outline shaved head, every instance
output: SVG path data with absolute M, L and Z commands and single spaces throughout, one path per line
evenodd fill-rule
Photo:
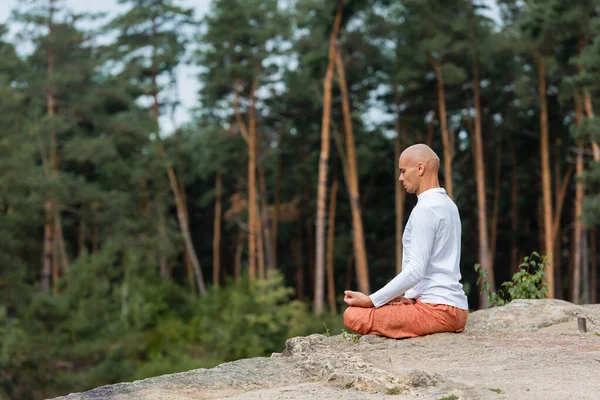
M 417 195 L 431 188 L 439 187 L 438 176 L 440 165 L 440 160 L 436 153 L 431 148 L 425 144 L 415 144 L 405 149 L 400 156 L 398 163 L 399 163 L 400 175 L 399 179 L 405 188 L 410 193 L 416 193 Z
M 436 153 L 428 146 L 425 144 L 417 144 L 410 146 L 403 151 L 401 158 L 404 157 L 410 162 L 417 163 L 421 162 L 427 164 L 429 168 L 433 168 L 436 173 L 439 169 L 440 164 L 440 160 Z

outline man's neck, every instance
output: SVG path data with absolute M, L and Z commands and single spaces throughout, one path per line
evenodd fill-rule
M 422 193 L 428 190 L 436 188 L 440 188 L 439 182 L 436 178 L 435 180 L 431 180 L 430 182 L 424 182 L 416 193 L 417 197 L 418 196 Z

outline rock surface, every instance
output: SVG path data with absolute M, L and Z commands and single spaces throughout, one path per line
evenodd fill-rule
M 56 398 L 61 400 L 86 399 L 112 399 L 116 400 L 225 399 L 253 400 L 264 399 L 317 399 L 321 400 L 336 399 L 437 399 L 600 399 L 600 305 L 578 306 L 561 300 L 516 300 L 505 306 L 471 313 L 465 332 L 458 334 L 443 333 L 411 339 L 395 340 L 370 335 L 360 337 L 349 334 L 330 336 L 314 335 L 289 339 L 282 353 L 275 353 L 269 358 L 245 359 L 223 364 L 213 368 L 156 377 L 134 382 L 103 386 L 89 391 Z M 583 333 L 578 330 L 577 317 L 586 318 L 588 333 Z

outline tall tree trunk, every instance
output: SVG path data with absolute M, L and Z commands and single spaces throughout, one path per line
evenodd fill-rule
M 497 240 L 499 213 L 499 208 L 501 191 L 500 190 L 502 166 L 502 148 L 500 143 L 497 147 L 496 151 L 494 183 L 494 187 L 491 219 L 490 226 L 489 258 L 490 270 L 492 274 L 495 269 L 495 259 Z
M 45 291 L 49 291 L 51 286 L 51 280 L 50 280 L 52 268 L 52 256 L 53 242 L 51 213 L 51 201 L 45 201 L 44 205 L 45 213 L 44 238 L 42 262 L 41 281 L 41 288 Z
M 590 95 L 588 91 L 584 89 L 583 92 L 583 98 L 586 115 L 590 119 L 594 118 L 593 106 Z M 593 153 L 593 158 L 595 162 L 600 162 L 600 147 L 596 141 L 592 139 L 591 142 Z M 579 38 L 578 49 L 579 55 L 581 55 L 584 49 L 586 40 L 585 36 L 580 34 Z M 584 72 L 583 65 L 579 62 L 578 66 L 580 74 Z
M 213 236 L 213 286 L 219 286 L 220 266 L 220 250 L 221 228 L 222 206 L 222 180 L 221 171 L 220 169 L 216 171 L 215 186 L 215 210 Z
M 573 260 L 571 276 L 572 280 L 570 298 L 573 303 L 576 303 L 579 297 L 580 285 L 580 277 L 582 253 L 582 237 L 584 233 L 584 228 L 582 218 L 582 208 L 584 196 L 584 189 L 583 182 L 577 179 L 576 183 L 574 217 L 573 244 Z M 579 178 L 584 170 L 583 154 L 584 148 L 582 141 L 579 141 L 577 145 L 576 168 L 576 174 Z M 576 124 L 580 125 L 583 118 L 583 106 L 579 94 L 575 93 L 574 97 L 576 116 Z
M 194 268 L 192 264 L 190 256 L 184 244 L 184 262 L 186 273 L 187 278 L 191 288 L 195 287 L 194 278 Z M 185 216 L 185 220 L 189 222 L 189 213 L 187 203 L 187 196 L 184 183 L 182 178 L 180 176 L 179 181 L 179 189 L 181 194 L 182 200 L 183 211 Z M 169 280 L 171 277 L 172 272 L 170 267 L 169 270 Z
M 42 268 L 42 288 L 47 291 L 50 287 L 49 276 L 51 270 L 54 280 L 53 285 L 60 275 L 61 263 L 63 272 L 68 269 L 68 263 L 62 231 L 59 206 L 54 190 L 51 190 L 45 203 L 44 211 L 45 215 L 44 240 Z M 47 114 L 52 120 L 56 113 L 54 86 L 53 82 L 54 76 L 55 59 L 54 36 L 54 24 L 53 19 L 55 11 L 55 0 L 49 0 L 48 38 L 49 37 L 47 78 L 49 83 L 46 94 L 47 106 Z M 58 172 L 58 142 L 55 129 L 51 126 L 50 133 L 50 157 L 49 168 L 45 168 L 47 178 L 53 181 L 57 178 Z M 48 160 L 44 154 L 42 158 Z
M 584 231 L 582 237 L 582 266 L 581 270 L 582 272 L 582 276 L 583 288 L 581 296 L 581 300 L 583 304 L 589 303 L 589 280 L 590 276 L 589 271 L 590 266 L 589 263 L 589 254 L 588 233 Z M 574 299 L 577 301 L 580 299 Z
M 257 147 L 255 109 L 255 100 L 256 80 L 254 80 L 251 89 L 250 100 L 248 142 L 249 149 L 248 168 L 248 197 L 249 221 L 248 225 L 249 231 L 249 273 L 251 281 L 256 278 L 257 268 L 257 260 L 259 263 L 258 268 L 264 271 L 264 259 L 262 258 L 261 249 L 257 247 L 261 242 L 258 213 L 256 174 L 256 151 Z
M 569 183 L 574 170 L 573 165 L 570 165 L 562 177 L 557 180 L 556 197 L 556 205 L 552 223 L 553 229 L 552 238 L 556 248 L 556 258 L 554 266 L 555 272 L 554 276 L 560 278 L 560 241 L 559 237 L 560 227 L 560 222 L 562 215 L 564 202 Z M 559 287 L 555 292 L 555 297 L 558 296 L 562 297 L 561 295 L 556 293 L 562 292 L 562 288 Z
M 590 285 L 591 287 L 590 292 L 590 304 L 596 304 L 597 300 L 597 272 L 598 268 L 597 259 L 597 241 L 596 232 L 595 228 L 590 230 L 590 251 L 591 255 L 590 259 L 591 263 L 591 270 Z
M 398 101 L 396 101 L 396 115 L 395 124 L 396 136 L 394 144 L 394 148 L 395 194 L 396 233 L 395 238 L 396 268 L 396 274 L 399 274 L 402 270 L 402 266 L 403 248 L 402 239 L 404 227 L 404 217 L 406 193 L 403 189 L 402 184 L 399 180 L 399 169 L 398 162 L 401 152 L 401 143 L 403 140 L 406 145 L 407 137 L 408 122 L 406 121 L 401 129 L 400 124 L 400 119 Z
M 440 122 L 442 133 L 442 137 L 444 157 L 443 163 L 444 169 L 444 183 L 445 189 L 450 198 L 454 198 L 453 193 L 452 170 L 452 161 L 454 154 L 452 143 L 449 132 L 447 122 L 445 99 L 444 79 L 442 74 L 441 65 L 436 62 L 431 55 L 428 55 L 429 62 L 434 70 L 436 76 L 437 86 L 437 94 L 440 118 Z
M 353 287 L 352 286 L 353 277 L 354 273 L 353 268 L 354 264 L 354 260 L 352 255 L 349 255 L 347 260 L 346 269 L 345 267 L 346 272 L 345 283 L 344 287 L 347 288 Z
M 257 265 L 258 267 L 258 276 L 260 279 L 264 279 L 266 270 L 265 271 L 264 245 L 262 231 L 262 221 L 260 217 L 260 208 L 257 203 L 256 209 L 255 220 L 254 224 L 255 224 L 256 229 Z
M 352 126 L 349 97 L 343 62 L 339 49 L 335 55 L 337 72 L 340 86 L 342 105 L 345 134 L 346 151 L 348 166 L 348 187 L 352 214 L 353 232 L 353 242 L 356 261 L 356 268 L 359 291 L 370 294 L 368 267 L 366 252 L 360 200 L 360 193 L 358 179 L 358 171 L 356 155 L 356 150 Z
M 237 237 L 235 254 L 234 259 L 234 269 L 233 274 L 235 280 L 239 279 L 241 275 L 241 262 L 243 249 L 245 240 L 243 232 L 240 227 Z
M 164 213 L 166 213 L 162 210 L 158 210 L 158 226 L 159 236 L 163 244 L 167 242 L 166 225 Z M 163 280 L 168 280 L 168 262 L 167 257 L 162 253 L 160 261 L 160 275 Z
M 261 223 L 264 239 L 264 249 L 266 270 L 269 270 L 274 268 L 272 256 L 273 256 L 271 231 L 270 227 L 271 223 L 269 213 L 267 198 L 267 194 L 265 174 L 262 164 L 258 164 L 258 174 L 260 193 Z
M 486 271 L 488 281 L 490 285 L 490 289 L 493 293 L 495 289 L 494 271 L 491 261 L 493 255 L 490 251 L 488 239 L 486 193 L 485 176 L 486 178 L 484 159 L 482 137 L 482 114 L 480 98 L 480 80 L 478 62 L 475 54 L 475 60 L 473 66 L 473 99 L 476 112 L 473 141 L 474 146 L 473 150 L 476 185 L 477 185 L 478 229 L 478 239 L 479 258 L 482 270 Z M 487 293 L 482 290 L 483 282 L 480 282 L 479 308 L 488 308 L 489 306 Z
M 319 314 L 323 312 L 324 292 L 325 252 L 325 227 L 326 207 L 327 185 L 327 174 L 329 154 L 330 134 L 331 90 L 331 84 L 335 59 L 336 48 L 336 44 L 341 23 L 344 0 L 338 0 L 338 6 L 330 38 L 327 70 L 323 83 L 323 105 L 320 160 L 318 178 L 317 216 L 316 225 L 316 233 L 315 248 L 316 248 L 314 313 Z
M 553 210 L 552 212 L 551 183 L 551 175 L 549 157 L 549 146 L 548 117 L 546 93 L 546 74 L 543 56 L 537 50 L 534 53 L 538 75 L 538 86 L 540 106 L 540 128 L 541 138 L 540 142 L 542 183 L 543 209 L 544 243 L 544 248 L 546 255 L 550 255 L 553 250 L 553 240 L 552 235 L 553 231 L 552 222 Z M 548 289 L 548 298 L 555 298 L 553 259 L 549 257 L 548 262 L 544 267 Z
M 174 168 L 167 158 L 160 135 L 158 92 L 157 77 L 157 66 L 153 64 L 151 73 L 152 75 L 152 86 L 153 108 L 157 141 L 159 148 L 159 153 L 167 162 L 167 173 L 172 191 L 175 199 L 176 208 L 181 234 L 183 238 L 185 246 L 185 250 L 188 254 L 193 267 L 196 278 L 196 283 L 200 295 L 204 295 L 206 291 L 204 280 L 200 264 L 192 241 L 184 205 Z M 156 15 L 153 15 L 151 20 L 152 24 L 152 38 L 153 42 L 152 55 L 152 59 L 154 59 L 155 46 L 154 43 L 157 33 Z
M 327 272 L 328 294 L 329 307 L 332 314 L 336 314 L 335 290 L 334 271 L 334 252 L 335 230 L 335 224 L 336 208 L 338 185 L 338 178 L 336 174 L 333 180 L 331 189 L 328 222 L 328 233 L 327 240 L 328 238 L 327 251 Z
M 511 240 L 511 276 L 518 271 L 519 267 L 518 248 L 519 226 L 518 188 L 517 171 L 517 159 L 515 146 L 513 142 L 511 145 L 511 162 L 512 166 L 511 189 L 511 233 L 512 231 Z
M 435 113 L 431 112 L 431 118 L 428 124 L 427 135 L 426 144 L 430 147 L 434 146 L 433 145 L 434 134 L 435 120 Z
M 292 257 L 295 262 L 296 266 L 295 278 L 296 284 L 296 295 L 299 300 L 303 300 L 305 296 L 304 289 L 304 265 L 302 243 L 302 235 L 300 235 L 291 241 L 291 251 Z
M 555 299 L 562 299 L 562 290 L 560 286 L 560 280 L 562 264 L 561 246 L 562 239 L 559 236 L 559 232 L 560 216 L 557 224 L 553 224 L 554 231 L 557 235 L 553 235 L 553 241 L 554 247 L 553 254 L 557 255 L 553 258 L 554 264 L 554 278 L 558 287 L 555 288 Z M 554 164 L 554 184 L 555 192 L 554 203 L 558 205 L 560 200 L 559 196 L 560 196 L 559 192 L 556 188 L 560 188 L 561 170 L 560 172 L 561 166 L 559 161 Z M 560 148 L 562 143 L 560 138 L 557 138 L 555 147 L 557 152 L 555 160 L 561 160 Z M 559 210 L 555 210 L 555 218 L 557 215 Z
M 280 135 L 279 142 L 279 146 L 280 152 L 278 158 L 275 182 L 275 201 L 272 225 L 273 227 L 271 250 L 272 250 L 272 261 L 275 268 L 277 268 L 277 247 L 278 229 L 281 198 L 280 200 L 281 184 L 281 176 L 283 165 L 282 145 L 283 141 L 284 134 L 284 130 L 283 126 Z
M 312 222 L 311 217 L 310 207 L 312 195 L 312 181 L 308 173 L 305 173 L 305 182 L 306 188 L 304 192 L 303 210 L 305 225 L 306 244 L 307 248 L 307 257 L 306 268 L 304 271 L 308 270 L 308 274 L 310 282 L 310 287 L 315 288 L 315 241 L 314 222 Z

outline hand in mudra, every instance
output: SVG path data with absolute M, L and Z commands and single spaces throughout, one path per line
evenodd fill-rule
M 375 307 L 370 298 L 370 297 L 360 292 L 347 290 L 343 293 L 345 293 L 344 302 L 350 306 L 367 308 L 370 307 Z

